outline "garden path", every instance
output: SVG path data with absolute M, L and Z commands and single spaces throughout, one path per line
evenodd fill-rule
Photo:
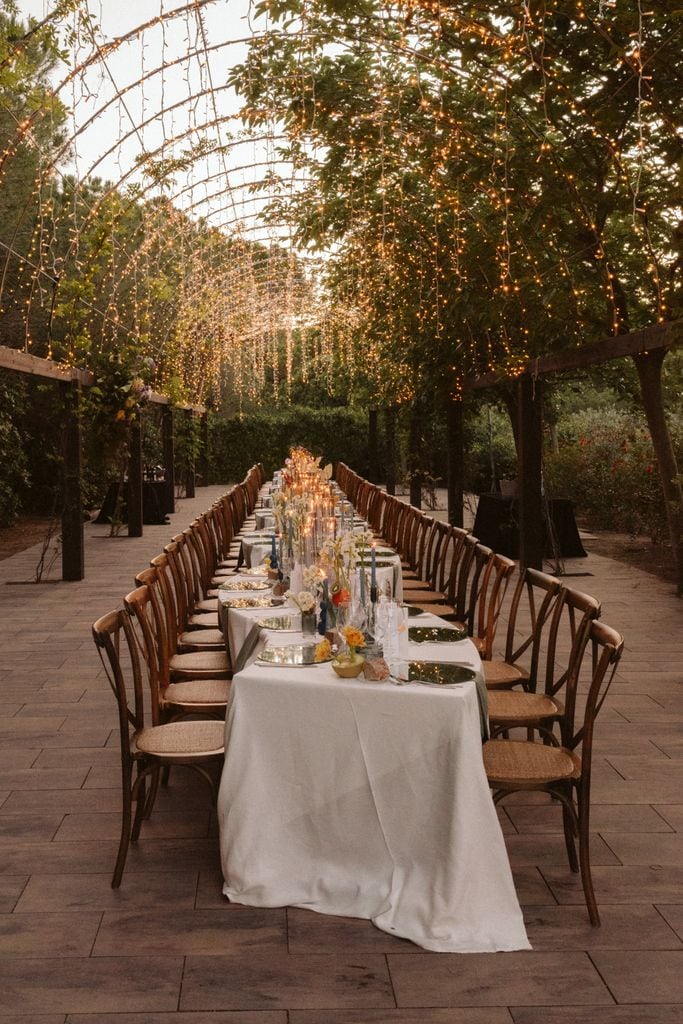
M 429 954 L 374 929 L 368 922 L 320 916 L 298 909 L 256 909 L 226 904 L 220 893 L 216 830 L 201 783 L 176 772 L 129 859 L 120 891 L 109 888 L 119 829 L 119 775 L 115 708 L 90 637 L 90 622 L 119 603 L 135 575 L 175 532 L 211 503 L 221 488 L 202 488 L 195 499 L 180 501 L 171 526 L 145 527 L 144 538 L 106 538 L 107 527 L 86 526 L 87 579 L 79 583 L 3 584 L 29 578 L 37 556 L 35 547 L 0 563 L 0 611 L 5 641 L 0 673 L 3 701 L 0 716 L 0 1024 L 442 1024 L 682 1024 L 683 1015 L 683 605 L 659 579 L 597 555 L 566 565 L 566 571 L 591 574 L 570 581 L 603 601 L 603 618 L 625 634 L 627 650 L 616 682 L 598 723 L 592 824 L 594 877 L 604 925 L 590 929 L 578 880 L 567 870 L 558 808 L 533 796 L 508 802 L 500 814 L 533 951 L 496 955 Z

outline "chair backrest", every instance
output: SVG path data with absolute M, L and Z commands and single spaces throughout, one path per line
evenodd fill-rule
M 558 580 L 538 570 L 526 567 L 521 573 L 512 598 L 507 626 L 504 659 L 511 664 L 515 664 L 526 655 L 525 666 L 529 672 L 531 689 L 535 690 L 538 673 L 538 667 L 544 631 L 548 628 L 561 590 L 561 585 Z
M 96 621 L 92 627 L 93 638 L 105 671 L 105 675 L 117 702 L 122 762 L 130 771 L 131 755 L 130 734 L 144 728 L 144 700 L 139 670 L 134 676 L 132 698 L 128 694 L 120 657 L 122 642 L 126 643 L 123 633 L 125 612 L 118 610 L 109 613 Z
M 396 547 L 396 534 L 397 520 L 400 509 L 399 510 L 400 501 L 394 496 L 387 496 L 382 526 L 382 534 L 386 542 Z
M 462 528 L 449 526 L 449 530 L 443 564 L 444 574 L 442 590 L 445 594 L 446 602 L 457 610 L 457 597 L 459 585 L 460 574 L 463 570 L 462 561 L 464 557 L 470 558 L 469 550 L 465 542 L 470 535 Z M 477 543 L 474 538 L 472 543 Z
M 406 561 L 412 570 L 417 569 L 424 528 L 424 517 L 421 511 L 410 505 L 406 505 L 406 510 L 401 536 L 396 549 Z
M 234 485 L 228 493 L 227 498 L 230 505 L 233 523 L 233 531 L 235 534 L 239 532 L 247 516 L 246 503 L 243 490 L 240 485 Z
M 140 655 L 146 666 L 153 694 L 156 695 L 156 713 L 153 705 L 154 724 L 158 724 L 158 710 L 161 693 L 165 690 L 170 681 L 170 671 L 169 662 L 175 648 L 171 649 L 163 602 L 158 584 L 143 584 L 124 597 L 124 608 L 133 622 L 136 645 Z
M 213 506 L 213 526 L 217 551 L 220 559 L 225 559 L 229 558 L 230 552 L 230 546 L 234 538 L 232 523 L 232 519 L 226 497 L 222 496 Z
M 161 604 L 161 610 L 163 614 L 167 640 L 169 657 L 175 652 L 179 635 L 186 627 L 188 615 L 184 591 L 176 592 L 175 581 L 170 566 L 168 555 L 164 552 L 153 559 L 149 570 L 139 573 L 136 577 L 136 582 L 140 585 L 147 585 L 153 590 Z
M 197 601 L 201 599 L 198 583 L 196 579 L 190 555 L 186 558 L 184 551 L 186 540 L 182 535 L 178 535 L 170 544 L 165 546 L 164 552 L 167 556 L 169 565 L 173 580 L 176 593 L 182 591 L 184 596 L 185 612 L 185 622 L 192 613 Z
M 477 622 L 477 615 L 481 599 L 485 591 L 489 567 L 495 554 L 492 549 L 482 544 L 474 538 L 465 540 L 464 545 L 471 549 L 471 556 L 467 562 L 468 570 L 466 574 L 461 567 L 456 600 L 462 609 L 461 619 L 466 626 L 470 635 L 474 635 Z
M 420 520 L 420 537 L 416 551 L 417 557 L 415 572 L 422 581 L 429 581 L 435 565 L 440 539 L 437 521 L 432 517 L 421 515 Z
M 124 772 L 129 771 L 132 763 L 131 735 L 139 733 L 145 726 L 146 708 L 146 695 L 151 692 L 151 716 L 153 724 L 158 724 L 159 701 L 155 675 L 149 671 L 134 624 L 126 610 L 119 609 L 99 618 L 92 626 L 92 634 L 109 684 L 117 701 L 122 761 Z
M 565 695 L 565 713 L 560 723 L 563 746 L 573 750 L 581 747 L 581 761 L 582 765 L 581 782 L 586 797 L 590 779 L 593 735 L 595 720 L 602 707 L 622 656 L 624 644 L 623 637 L 615 630 L 599 620 L 589 622 L 586 654 L 572 669 L 567 680 Z M 586 702 L 580 724 L 575 721 L 579 697 Z
M 483 645 L 481 651 L 482 656 L 486 661 L 491 657 L 500 614 L 510 580 L 515 568 L 515 561 L 497 553 L 492 553 L 484 572 L 472 617 L 472 635 L 477 637 Z
M 553 610 L 548 629 L 543 632 L 539 662 L 539 673 L 538 682 L 551 697 L 557 694 L 566 684 L 570 674 L 583 657 L 588 640 L 590 624 L 600 616 L 600 604 L 595 598 L 580 591 L 562 586 Z M 542 673 L 543 663 L 545 666 L 544 677 Z

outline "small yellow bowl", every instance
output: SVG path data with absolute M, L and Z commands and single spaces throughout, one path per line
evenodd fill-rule
M 342 678 L 352 678 L 356 677 L 362 672 L 365 658 L 361 656 L 351 661 L 346 660 L 342 661 L 336 659 L 331 662 L 332 667 L 337 675 Z

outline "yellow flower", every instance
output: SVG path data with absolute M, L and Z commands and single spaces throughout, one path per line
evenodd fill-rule
M 124 410 L 118 410 L 116 416 L 116 422 L 121 421 L 125 419 L 126 418 L 126 414 Z
M 315 648 L 314 658 L 315 662 L 320 662 L 327 661 L 331 655 L 331 645 L 327 639 L 324 639 L 318 643 Z
M 363 632 L 357 628 L 352 626 L 347 626 L 341 631 L 349 648 L 355 650 L 356 648 L 364 646 L 365 640 Z

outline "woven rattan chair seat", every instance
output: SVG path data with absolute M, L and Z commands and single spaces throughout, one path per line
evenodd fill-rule
M 204 756 L 214 754 L 218 756 L 224 752 L 224 723 L 213 721 L 203 721 L 199 722 L 177 722 L 143 729 L 135 738 L 136 748 L 146 754 L 168 757 L 176 757 L 184 759 L 193 754 Z
M 482 667 L 487 688 L 492 689 L 506 689 L 524 682 L 528 679 L 528 674 L 525 669 L 501 660 L 482 661 Z
M 456 615 L 456 611 L 454 607 L 448 604 L 443 604 L 434 602 L 424 601 L 416 597 L 416 599 L 411 601 L 405 601 L 410 605 L 421 608 L 425 612 L 436 615 L 449 621 Z M 410 624 L 413 625 L 419 625 L 418 621 Z
M 190 681 L 170 684 L 164 691 L 163 696 L 166 703 L 190 705 L 223 704 L 227 702 L 231 683 L 225 679 L 208 678 L 203 680 L 197 679 Z
M 524 722 L 557 717 L 562 714 L 563 708 L 561 703 L 557 700 L 544 694 L 539 694 L 501 689 L 490 692 L 488 696 L 488 707 L 490 720 L 496 722 Z
M 525 741 L 493 739 L 485 743 L 483 747 L 484 766 L 491 788 L 524 787 L 534 785 L 543 785 L 558 780 L 578 779 L 581 771 L 581 762 L 578 756 L 566 748 Z
M 196 652 L 173 655 L 170 659 L 170 672 L 184 674 L 218 676 L 228 672 L 230 667 L 226 652 Z
M 201 647 L 215 646 L 224 649 L 225 645 L 225 638 L 221 630 L 217 628 L 211 628 L 209 629 L 191 630 L 182 633 L 179 638 L 179 643 L 182 645 Z
M 217 620 L 217 607 L 212 614 L 209 612 L 194 614 L 189 618 L 188 625 L 198 630 L 211 629 L 216 628 Z

